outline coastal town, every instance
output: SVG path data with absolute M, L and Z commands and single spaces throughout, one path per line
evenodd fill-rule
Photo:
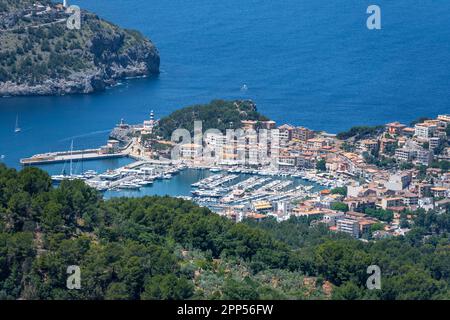
M 227 136 L 218 132 L 202 134 L 201 139 L 181 144 L 158 135 L 159 122 L 152 111 L 148 120 L 136 125 L 128 125 L 123 119 L 112 132 L 107 145 L 98 149 L 39 155 L 21 161 L 23 165 L 116 157 L 131 157 L 136 161 L 127 166 L 103 173 L 88 172 L 78 175 L 64 173 L 52 178 L 58 182 L 65 179 L 84 179 L 87 184 L 100 190 L 137 190 L 151 186 L 157 179 L 170 179 L 186 169 L 208 171 L 207 177 L 191 185 L 191 195 L 182 197 L 193 201 L 237 222 L 247 219 L 262 220 L 271 217 L 281 222 L 292 217 L 303 217 L 311 220 L 313 224 L 324 223 L 332 230 L 348 233 L 353 237 L 365 240 L 401 235 L 408 232 L 415 212 L 432 210 L 445 211 L 450 204 L 450 174 L 449 170 L 450 150 L 448 139 L 450 124 L 450 115 L 440 115 L 435 119 L 421 119 L 410 126 L 396 122 L 374 127 L 356 127 L 347 132 L 336 135 L 285 124 L 279 126 L 272 120 L 242 120 L 240 126 L 244 132 L 251 133 L 244 140 L 234 136 L 229 140 Z M 263 131 L 269 131 L 269 138 L 264 141 L 260 136 Z M 173 149 L 177 149 L 177 157 L 173 158 Z
M 339 301 L 392 301 L 415 301 L 450 300 L 450 168 L 449 21 L 450 3 L 415 2 L 407 8 L 399 1 L 372 4 L 310 1 L 168 1 L 0 0 L 0 301 L 103 301 L 124 311 L 121 301 L 138 301 L 141 306 L 161 301 L 163 315 L 178 318 L 193 316 L 211 318 L 251 316 L 277 318 L 291 313 L 284 300 L 298 313 L 313 300 L 334 306 L 323 311 L 336 315 Z

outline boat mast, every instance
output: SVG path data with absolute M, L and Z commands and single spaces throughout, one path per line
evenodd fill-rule
M 70 177 L 72 177 L 73 173 L 73 162 L 72 158 L 73 154 L 73 139 L 71 142 L 70 158 Z

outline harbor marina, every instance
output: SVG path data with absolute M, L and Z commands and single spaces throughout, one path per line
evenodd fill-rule
M 106 199 L 116 197 L 139 197 L 153 195 L 168 195 L 191 200 L 218 213 L 224 213 L 232 207 L 250 208 L 263 201 L 272 203 L 289 202 L 311 196 L 324 187 L 310 180 L 282 172 L 276 175 L 245 169 L 240 170 L 223 168 L 220 173 L 203 168 L 192 168 L 182 164 L 159 164 L 143 161 L 135 161 L 129 158 L 111 159 L 106 164 L 103 160 L 79 162 L 72 161 L 72 175 L 64 175 L 58 174 L 58 170 L 64 169 L 68 165 L 58 164 L 39 166 L 53 174 L 52 178 L 55 184 L 59 184 L 63 180 L 73 180 L 78 179 L 102 192 Z M 86 167 L 86 171 L 79 170 Z
M 167 195 L 189 199 L 220 214 L 225 214 L 230 211 L 263 213 L 279 207 L 291 207 L 294 202 L 316 196 L 318 191 L 324 188 L 338 187 L 346 184 L 346 178 L 342 176 L 332 176 L 311 170 L 264 168 L 252 168 L 241 166 L 217 166 L 206 165 L 200 166 L 190 162 L 163 160 L 154 160 L 147 157 L 137 155 L 135 151 L 136 141 L 132 141 L 120 148 L 116 141 L 110 140 L 106 146 L 99 149 L 73 151 L 73 141 L 69 151 L 44 154 L 21 160 L 22 165 L 40 165 L 44 167 L 62 165 L 60 173 L 54 169 L 51 176 L 54 183 L 58 184 L 65 180 L 82 180 L 88 185 L 102 192 L 105 198 L 119 197 L 123 196 L 132 197 L 138 197 L 150 195 Z M 95 168 L 89 164 L 99 162 L 110 161 L 109 165 Z

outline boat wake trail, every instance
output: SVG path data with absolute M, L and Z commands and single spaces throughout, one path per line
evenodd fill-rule
M 69 137 L 59 140 L 59 142 L 71 141 L 72 140 L 88 137 L 102 134 L 107 133 L 108 133 L 112 130 L 103 130 L 99 131 L 95 131 L 83 134 L 73 136 Z

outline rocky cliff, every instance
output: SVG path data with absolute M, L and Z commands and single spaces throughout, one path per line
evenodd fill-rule
M 87 11 L 81 11 L 81 30 L 69 29 L 66 21 L 71 15 L 61 6 L 48 1 L 41 1 L 39 6 L 28 0 L 0 0 L 0 71 L 0 96 L 45 95 L 57 95 L 95 92 L 116 84 L 120 79 L 158 74 L 160 61 L 159 54 L 154 44 L 136 31 L 122 29 Z

